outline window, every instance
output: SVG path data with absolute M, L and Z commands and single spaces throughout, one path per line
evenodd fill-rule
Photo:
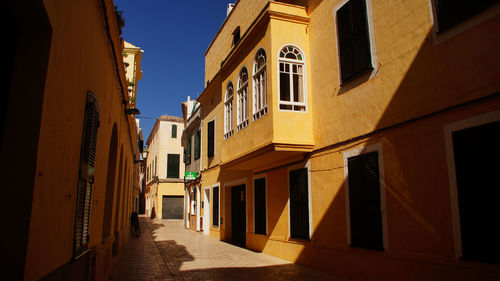
M 97 102 L 93 94 L 89 92 L 87 98 L 85 109 L 80 158 L 78 183 L 76 195 L 76 207 L 74 233 L 73 250 L 73 256 L 75 257 L 80 255 L 88 248 L 89 236 L 90 213 L 92 197 L 92 189 L 94 182 L 94 170 L 96 153 L 97 137 L 98 130 L 100 123 Z
M 254 180 L 254 199 L 255 221 L 255 227 L 254 232 L 257 234 L 266 234 L 266 183 L 265 178 L 261 178 Z
M 157 156 L 155 156 L 154 163 L 154 165 L 153 176 L 157 176 Z
M 237 45 L 241 37 L 240 36 L 240 27 L 238 26 L 233 32 L 233 43 L 232 41 L 233 47 Z
M 381 206 L 380 185 L 380 180 L 378 158 L 378 151 L 367 153 L 347 158 L 348 176 L 348 189 L 351 243 L 349 246 L 370 249 L 383 250 L 383 239 Z
M 500 215 L 500 207 L 498 203 L 500 181 L 497 175 L 500 168 L 499 162 L 500 156 L 500 121 L 496 121 L 486 124 L 465 128 L 452 132 L 453 153 L 455 168 L 456 185 L 462 254 L 463 259 L 500 264 L 500 243 L 498 239 L 500 231 L 495 222 Z
M 225 139 L 226 139 L 232 136 L 234 132 L 233 129 L 234 122 L 233 121 L 233 86 L 232 82 L 229 82 L 226 90 L 225 99 L 225 126 L 224 135 Z
M 499 1 L 497 0 L 487 0 L 475 1 L 457 0 L 453 1 L 445 0 L 435 0 L 435 6 L 437 14 L 437 20 L 439 28 L 439 32 L 445 31 L 455 26 L 477 14 L 490 7 Z
M 215 226 L 219 226 L 219 187 L 217 186 L 213 188 L 212 194 L 213 198 L 212 216 L 212 225 Z
M 177 138 L 177 126 L 176 124 L 172 124 L 171 129 L 171 138 Z
M 255 59 L 254 65 L 253 84 L 254 85 L 253 92 L 253 119 L 254 121 L 258 119 L 267 113 L 267 83 L 266 58 L 266 54 L 264 50 L 260 49 L 257 53 Z
M 370 46 L 369 31 L 367 15 L 366 0 L 349 0 L 336 12 L 337 22 L 338 39 L 340 63 L 341 80 L 343 84 L 352 80 L 372 70 L 371 53 Z
M 167 157 L 167 178 L 179 178 L 179 167 L 180 155 L 178 154 L 168 154 Z
M 245 66 L 241 71 L 239 77 L 238 83 L 237 98 L 237 119 L 238 123 L 237 125 L 237 129 L 240 130 L 247 126 L 249 124 L 248 111 L 248 72 Z
M 294 238 L 309 239 L 309 216 L 308 193 L 308 174 L 307 168 L 302 168 L 300 169 L 290 171 L 289 177 L 290 183 L 290 236 Z
M 212 157 L 214 156 L 215 142 L 215 120 L 211 120 L 213 121 L 208 122 L 207 127 L 207 155 L 208 157 Z
M 195 137 L 195 147 L 194 156 L 195 160 L 199 159 L 200 157 L 200 153 L 201 147 L 200 149 L 201 132 L 202 131 L 198 130 L 194 137 Z
M 279 109 L 297 111 L 306 111 L 305 90 L 305 80 L 304 71 L 303 54 L 298 48 L 291 46 L 284 46 L 279 53 L 279 84 L 280 90 Z

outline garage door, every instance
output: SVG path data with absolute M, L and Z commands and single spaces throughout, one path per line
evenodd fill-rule
M 183 206 L 184 200 L 183 196 L 165 196 L 164 194 L 162 204 L 162 219 L 182 219 L 183 217 Z

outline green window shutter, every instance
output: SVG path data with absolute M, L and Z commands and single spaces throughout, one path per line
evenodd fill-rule
M 177 138 L 177 125 L 175 124 L 172 125 L 171 137 L 173 138 Z
M 168 154 L 167 157 L 167 178 L 179 178 L 179 167 L 180 155 L 178 154 Z
M 296 170 L 290 171 L 289 177 L 290 189 L 290 229 L 291 237 L 303 239 L 309 239 L 309 220 L 308 197 L 308 179 L 307 168 L 304 168 Z
M 201 148 L 200 147 L 201 131 L 199 129 L 195 135 L 195 149 L 194 156 L 195 160 L 199 159 L 200 157 L 200 152 Z
M 213 201 L 212 208 L 212 225 L 214 226 L 218 226 L 219 224 L 219 187 L 217 186 L 218 187 L 213 187 L 212 196 L 212 203 Z
M 337 21 L 341 72 L 342 84 L 354 79 L 373 69 L 371 62 L 371 54 L 369 36 L 369 31 L 366 6 L 365 0 L 350 0 L 337 11 Z
M 192 150 L 191 145 L 191 139 L 190 137 L 187 141 L 186 154 L 186 164 L 190 164 L 191 162 L 191 154 Z
M 86 103 L 81 147 L 79 171 L 78 183 L 76 195 L 76 207 L 74 231 L 73 250 L 73 256 L 76 257 L 83 253 L 88 248 L 89 236 L 89 230 L 92 190 L 94 179 L 94 171 L 98 129 L 100 124 L 99 119 L 99 113 L 96 99 L 93 94 L 88 93 Z
M 381 209 L 380 182 L 378 160 L 378 151 L 368 153 L 355 156 L 348 158 L 348 178 L 350 219 L 351 247 L 380 250 L 383 250 L 383 238 Z
M 207 127 L 207 156 L 209 157 L 213 157 L 214 155 L 215 141 L 214 136 L 215 138 L 215 134 L 214 130 L 215 128 L 214 124 L 215 122 L 213 121 L 209 121 Z

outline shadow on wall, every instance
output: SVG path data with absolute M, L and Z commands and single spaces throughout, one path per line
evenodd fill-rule
M 381 144 L 383 149 L 378 154 L 384 158 L 380 169 L 384 169 L 385 208 L 384 212 L 386 244 L 383 251 L 350 248 L 347 241 L 346 206 L 345 182 L 339 187 L 325 188 L 312 185 L 313 195 L 315 187 L 325 190 L 339 190 L 325 210 L 324 214 L 313 230 L 312 238 L 314 245 L 306 243 L 295 262 L 338 274 L 342 273 L 351 280 L 479 280 L 497 280 L 500 275 L 497 265 L 480 264 L 465 266 L 454 257 L 450 192 L 444 137 L 444 125 L 473 116 L 499 109 L 500 74 L 497 70 L 499 39 L 484 35 L 494 33 L 496 25 L 490 22 L 499 19 L 488 19 L 489 23 L 472 27 L 473 31 L 457 35 L 442 42 L 435 42 L 437 36 L 430 30 L 422 35 L 423 41 L 418 49 L 411 49 L 402 54 L 390 56 L 385 54 L 386 50 L 377 50 L 380 65 L 377 75 L 368 81 L 366 87 L 376 87 L 376 83 L 394 83 L 391 98 L 372 133 L 355 139 L 350 143 Z M 346 166 L 311 174 L 322 178 L 321 173 L 336 173 L 343 175 Z M 367 118 L 354 111 L 345 118 Z M 483 54 L 497 54 L 495 60 Z M 335 152 L 345 150 L 340 144 Z M 395 73 L 402 78 L 394 77 L 387 73 Z M 486 148 L 475 148 L 480 153 Z M 371 91 L 371 95 L 377 95 L 377 91 Z M 333 185 L 325 181 L 322 185 Z M 492 201 L 484 198 L 486 204 Z M 383 96 L 388 96 L 387 92 L 382 92 Z M 490 223 L 494 216 L 490 215 Z

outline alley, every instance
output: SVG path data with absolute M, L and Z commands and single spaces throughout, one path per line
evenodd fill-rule
M 163 220 L 140 217 L 142 234 L 139 238 L 130 238 L 128 243 L 123 250 L 111 276 L 110 281 L 127 280 L 346 280 L 315 271 L 272 256 L 247 250 L 186 229 L 182 226 L 182 220 Z

